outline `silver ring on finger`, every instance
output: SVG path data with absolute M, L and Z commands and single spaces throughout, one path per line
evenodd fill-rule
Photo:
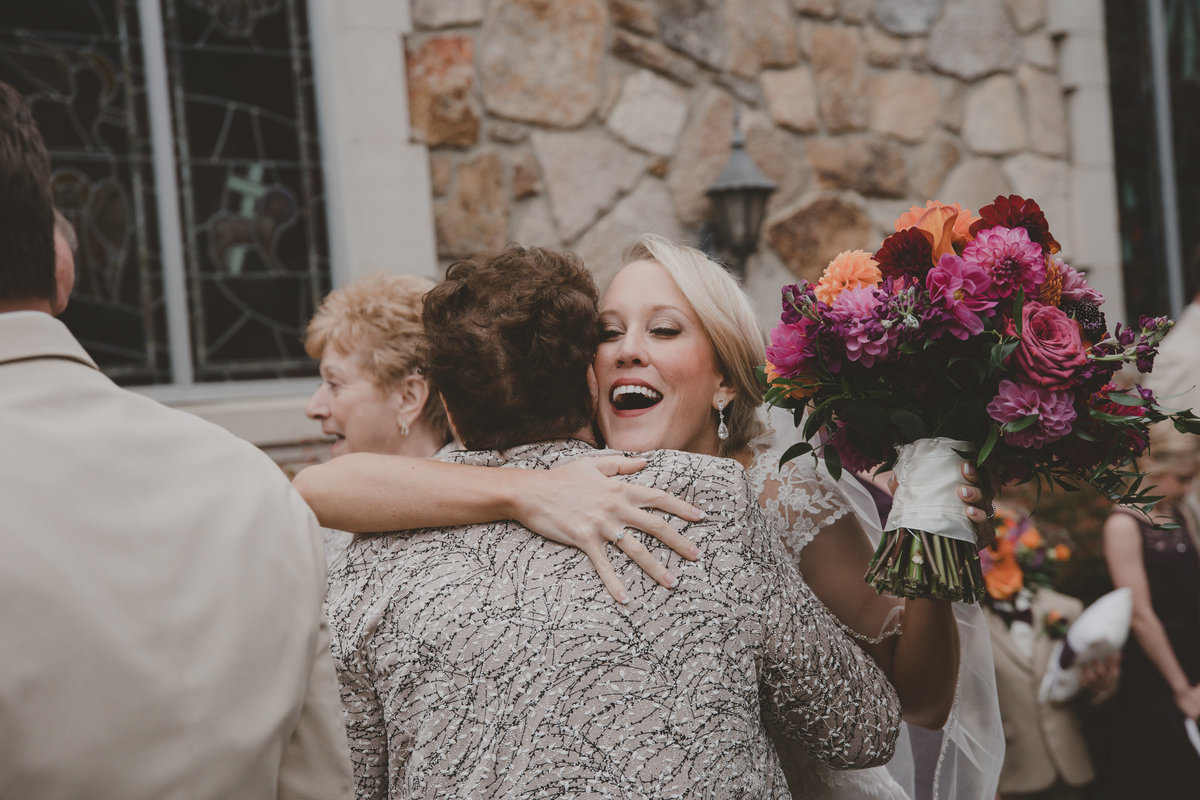
M 626 533 L 623 528 L 622 530 L 618 531 L 614 537 L 613 542 L 615 544 L 619 544 L 620 541 L 625 537 Z

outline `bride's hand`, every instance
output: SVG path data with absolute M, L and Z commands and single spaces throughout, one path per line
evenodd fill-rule
M 959 497 L 968 504 L 967 515 L 975 526 L 978 549 L 982 550 L 990 546 L 997 537 L 993 522 L 995 514 L 995 482 L 990 475 L 984 475 L 982 483 L 979 471 L 974 464 L 968 462 L 963 464 L 962 471 L 964 477 L 973 485 L 960 488 Z
M 662 586 L 673 588 L 679 581 L 635 536 L 624 535 L 626 528 L 637 529 L 653 536 L 683 557 L 693 561 L 699 557 L 699 549 L 664 519 L 643 509 L 654 508 L 693 522 L 703 518 L 703 513 L 685 501 L 659 490 L 614 479 L 609 476 L 635 473 L 646 466 L 646 459 L 621 456 L 600 456 L 583 458 L 547 471 L 529 471 L 529 487 L 518 501 L 517 522 L 550 540 L 575 547 L 587 554 L 600 578 L 612 596 L 621 604 L 629 601 L 628 592 L 609 561 L 606 547 L 612 542 Z

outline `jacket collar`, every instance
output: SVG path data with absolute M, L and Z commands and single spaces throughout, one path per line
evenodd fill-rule
M 48 314 L 34 311 L 28 312 L 19 311 L 0 314 L 0 364 L 36 359 L 54 358 L 75 361 L 97 370 L 96 364 L 63 323 Z

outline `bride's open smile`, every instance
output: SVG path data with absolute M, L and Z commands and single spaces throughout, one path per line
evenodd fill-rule
M 718 396 L 729 400 L 734 392 L 725 387 L 712 345 L 694 309 L 663 266 L 652 260 L 629 263 L 614 279 L 601 304 L 601 337 L 595 365 L 601 396 L 599 423 L 609 447 L 636 452 L 665 448 L 717 454 L 715 403 Z

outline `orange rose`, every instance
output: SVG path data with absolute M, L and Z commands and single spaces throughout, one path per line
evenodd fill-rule
M 934 200 L 928 200 L 924 208 L 917 206 L 912 206 L 896 220 L 895 227 L 896 231 L 900 231 L 910 227 L 918 226 L 918 221 L 930 211 L 940 209 L 949 209 L 953 211 L 954 222 L 951 228 L 951 236 L 953 244 L 961 244 L 971 240 L 969 229 L 978 218 L 968 209 L 962 208 L 958 203 L 944 204 Z
M 1058 544 L 1053 550 L 1053 556 L 1056 561 L 1064 561 L 1070 558 L 1071 551 L 1065 544 Z
M 1031 527 L 1021 534 L 1018 540 L 1020 545 L 1031 550 L 1035 550 L 1043 546 L 1044 542 L 1043 538 L 1037 529 Z
M 984 574 L 985 585 L 989 595 L 998 600 L 1008 600 L 1023 587 L 1023 574 L 1016 560 L 1014 546 L 1010 539 L 996 540 L 991 549 L 991 567 Z
M 799 380 L 807 383 L 811 383 L 811 386 L 799 387 L 788 393 L 787 397 L 798 399 L 803 399 L 816 393 L 817 387 L 815 378 L 807 376 L 802 376 L 791 380 Z M 773 383 L 775 379 L 780 377 L 780 373 L 774 365 L 767 361 L 765 365 L 765 370 L 768 383 Z
M 832 304 L 835 298 L 846 289 L 876 286 L 882 279 L 882 273 L 877 263 L 870 254 L 862 250 L 842 251 L 830 262 L 814 290 L 818 300 L 827 304 Z

